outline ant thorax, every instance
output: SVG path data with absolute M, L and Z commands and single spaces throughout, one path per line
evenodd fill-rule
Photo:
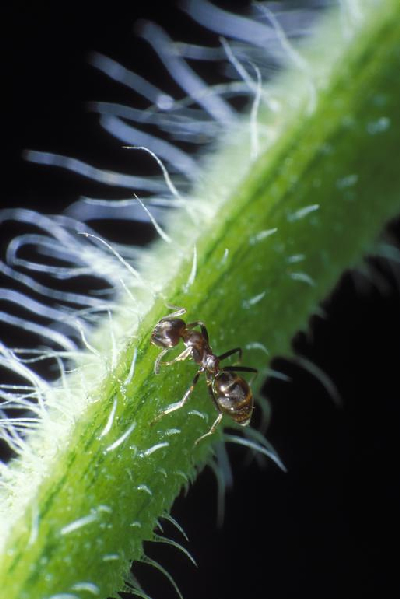
M 216 356 L 212 353 L 208 353 L 205 357 L 203 361 L 203 365 L 206 370 L 210 373 L 214 373 L 218 372 L 218 368 L 219 362 L 217 356 Z
M 187 348 L 191 348 L 191 354 L 194 361 L 198 364 L 204 365 L 203 363 L 205 358 L 207 358 L 210 349 L 204 337 L 200 332 L 193 330 L 186 329 L 183 334 L 182 337 L 184 344 Z

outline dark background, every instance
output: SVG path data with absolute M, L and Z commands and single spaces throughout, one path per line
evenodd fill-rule
M 216 529 L 216 483 L 211 471 L 204 471 L 185 499 L 179 497 L 173 513 L 191 539 L 187 546 L 199 564 L 198 570 L 171 547 L 148 547 L 148 551 L 173 574 L 186 599 L 215 598 L 266 597 L 270 599 L 400 597 L 396 546 L 399 534 L 398 442 L 400 425 L 398 382 L 400 355 L 399 268 L 376 259 L 368 262 L 379 276 L 379 285 L 347 273 L 325 306 L 329 317 L 310 322 L 310 335 L 300 334 L 293 344 L 298 352 L 316 362 L 334 380 L 344 404 L 339 410 L 318 381 L 293 363 L 278 359 L 274 365 L 292 379 L 289 383 L 271 379 L 264 388 L 273 405 L 273 417 L 268 436 L 289 470 L 286 475 L 269 462 L 265 468 L 245 462 L 245 451 L 231 446 L 230 450 L 234 471 L 234 489 L 227 495 L 225 520 L 222 529 Z M 2 206 L 26 206 L 45 212 L 59 212 L 80 195 L 120 196 L 61 170 L 26 164 L 21 154 L 27 148 L 65 153 L 111 169 L 133 173 L 151 168 L 147 162 L 133 156 L 99 129 L 97 118 L 85 108 L 90 100 L 112 100 L 145 107 L 144 102 L 91 68 L 86 61 L 90 51 L 100 51 L 160 85 L 175 90 L 164 70 L 147 46 L 134 36 L 134 23 L 138 17 L 150 18 L 165 26 L 173 39 L 215 42 L 215 38 L 192 24 L 171 2 L 160 5 L 151 0 L 145 3 L 115 1 L 104 8 L 93 2 L 84 3 L 84 13 L 79 5 L 51 2 L 17 3 L 2 21 L 8 47 L 4 55 L 3 92 L 7 105 L 3 117 Z M 134 568 L 146 591 L 156 599 L 166 599 L 175 595 L 168 582 L 147 566 Z M 124 238 L 146 243 L 152 237 L 151 227 L 130 227 L 121 233 Z M 13 345 L 19 344 L 18 332 L 1 325 L 1 339 Z M 391 223 L 390 234 L 398 235 L 398 223 Z

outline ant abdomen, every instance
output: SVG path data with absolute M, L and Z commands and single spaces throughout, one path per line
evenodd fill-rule
M 153 331 L 151 337 L 151 341 L 154 345 L 165 348 L 175 347 L 179 342 L 182 335 L 186 328 L 186 324 L 182 319 L 174 318 L 159 321 Z
M 253 396 L 249 385 L 244 379 L 233 372 L 229 372 L 222 370 L 215 377 L 213 385 L 217 403 L 220 411 L 230 416 L 239 424 L 246 426 L 250 421 L 253 409 Z

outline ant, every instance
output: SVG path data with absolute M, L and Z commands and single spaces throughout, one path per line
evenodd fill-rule
M 237 347 L 217 356 L 211 350 L 207 328 L 203 322 L 198 320 L 187 324 L 179 317 L 186 313 L 185 307 L 180 309 L 161 319 L 154 328 L 151 335 L 151 343 L 163 348 L 155 362 L 155 374 L 159 373 L 160 365 L 171 365 L 175 362 L 184 360 L 191 357 L 199 368 L 190 386 L 180 401 L 171 405 L 158 415 L 155 421 L 172 412 L 183 407 L 193 390 L 199 379 L 201 374 L 205 373 L 207 386 L 210 396 L 219 413 L 210 430 L 196 441 L 195 446 L 201 440 L 214 433 L 222 418 L 223 414 L 229 415 L 234 421 L 243 426 L 249 425 L 253 409 L 253 397 L 250 386 L 245 380 L 235 373 L 240 372 L 247 372 L 258 373 L 257 369 L 248 367 L 235 367 L 227 366 L 220 369 L 219 362 L 237 353 L 240 361 L 242 354 L 242 349 Z M 181 338 L 186 348 L 171 361 L 162 361 L 163 356 L 172 348 L 178 345 Z M 196 326 L 200 328 L 200 332 L 195 330 Z

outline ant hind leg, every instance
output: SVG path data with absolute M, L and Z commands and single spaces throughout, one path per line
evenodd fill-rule
M 225 371 L 237 373 L 238 372 L 244 372 L 253 373 L 253 375 L 249 384 L 251 385 L 252 383 L 255 379 L 258 373 L 258 369 L 257 368 L 242 366 L 227 366 L 222 369 Z
M 219 408 L 218 404 L 216 400 L 212 386 L 212 382 L 210 378 L 207 378 L 207 385 L 209 393 L 218 411 L 219 412 L 217 417 L 210 429 L 207 433 L 201 436 L 195 441 L 194 446 L 195 446 L 203 439 L 213 434 L 221 421 L 223 415 Z
M 208 432 L 201 436 L 195 441 L 194 446 L 196 446 L 200 441 L 209 436 L 213 434 L 217 428 L 222 419 L 223 415 L 220 411 L 217 417 L 213 424 Z
M 183 407 L 186 402 L 193 391 L 194 388 L 197 383 L 201 373 L 202 373 L 202 370 L 199 370 L 193 379 L 192 383 L 185 393 L 180 401 L 170 405 L 164 410 L 157 415 L 151 424 L 152 424 L 160 420 L 164 416 Z
M 234 354 L 237 353 L 239 354 L 239 362 L 241 361 L 242 357 L 242 348 L 240 347 L 236 347 L 218 356 L 218 360 L 221 361 Z

